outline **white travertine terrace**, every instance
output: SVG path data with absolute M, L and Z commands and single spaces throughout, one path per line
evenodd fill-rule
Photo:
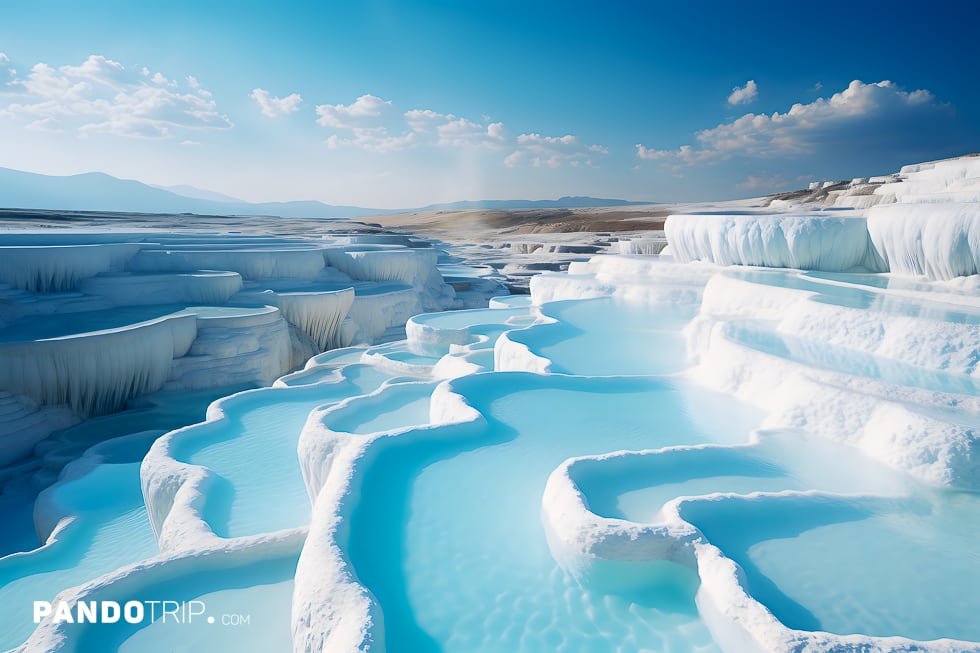
M 755 213 L 679 214 L 667 221 L 668 254 L 642 242 L 532 278 L 530 298 L 496 297 L 488 308 L 415 315 L 405 324 L 405 339 L 320 352 L 270 387 L 240 392 L 210 404 L 206 421 L 146 439 L 148 449 L 129 497 L 141 506 L 159 553 L 138 556 L 62 589 L 62 601 L 122 597 L 223 569 L 237 580 L 209 590 L 232 593 L 262 564 L 285 559 L 292 604 L 277 615 L 285 636 L 272 647 L 299 652 L 410 651 L 415 640 L 446 651 L 498 646 L 513 651 L 684 648 L 747 652 L 978 652 L 973 526 L 980 517 L 980 356 L 980 297 L 977 292 L 976 163 L 970 159 L 906 167 L 899 175 L 812 187 L 814 201 Z M 404 316 L 452 294 L 436 280 L 438 256 L 409 237 L 347 236 L 318 250 L 323 270 L 279 283 L 264 283 L 239 265 L 245 285 L 230 314 L 186 306 L 149 322 L 185 328 L 170 343 L 169 383 L 188 384 L 196 350 L 206 362 L 200 379 L 255 362 L 260 350 L 289 366 L 299 346 L 325 348 L 387 333 Z M 74 519 L 99 521 L 67 497 L 86 496 L 85 472 L 124 473 L 106 462 L 120 442 L 90 450 L 37 504 L 48 553 L 71 549 Z M 23 651 L 81 651 L 104 643 L 97 627 L 48 621 L 11 644 Z M 0 387 L 0 414 L 21 425 L 42 408 L 8 378 Z M 13 350 L 73 339 L 15 340 L 26 309 L 4 324 Z M 116 400 L 135 382 L 123 372 L 93 396 Z M 840 209 L 847 198 L 862 198 L 863 209 Z M 291 249 L 271 243 L 277 262 Z
M 78 419 L 119 410 L 131 399 L 163 389 L 170 391 L 251 384 L 268 384 L 312 356 L 335 347 L 376 341 L 422 310 L 451 307 L 454 293 L 438 274 L 437 257 L 427 241 L 395 237 L 356 278 L 326 264 L 325 252 L 359 248 L 357 236 L 306 240 L 227 235 L 52 231 L 44 233 L 18 232 L 0 234 L 0 294 L 4 300 L 0 308 L 0 389 L 25 406 L 67 407 Z M 32 411 L 26 419 L 7 421 L 0 433 L 0 444 L 8 442 L 13 460 L 54 429 L 65 426 L 64 419 L 40 419 L 51 410 Z M 390 276 L 410 281 L 399 285 L 385 283 Z M 387 256 L 394 257 L 394 263 L 380 263 Z
M 904 167 L 900 173 L 875 180 L 876 184 L 859 178 L 843 188 L 797 199 L 772 201 L 769 211 L 748 211 L 737 214 L 680 214 L 669 216 L 665 226 L 672 256 L 679 261 L 705 260 L 721 265 L 740 264 L 837 272 L 850 271 L 890 272 L 942 280 L 978 274 L 980 253 L 980 157 L 971 156 Z

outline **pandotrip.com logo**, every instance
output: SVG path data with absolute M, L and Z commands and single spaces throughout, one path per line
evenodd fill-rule
M 87 624 L 109 624 L 120 623 L 149 625 L 156 622 L 178 624 L 188 624 L 203 623 L 230 626 L 250 625 L 250 614 L 228 613 L 217 615 L 209 615 L 206 604 L 199 600 L 182 601 L 172 600 L 151 600 L 145 601 L 131 600 L 122 603 L 110 600 L 92 600 L 72 602 L 60 601 L 54 604 L 48 601 L 33 601 L 33 620 L 36 625 L 47 619 L 54 623 Z

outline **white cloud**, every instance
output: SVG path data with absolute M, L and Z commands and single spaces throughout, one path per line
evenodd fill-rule
M 438 123 L 444 122 L 451 119 L 451 115 L 444 114 L 427 109 L 413 109 L 405 112 L 404 117 L 409 128 L 416 132 L 426 133 L 432 131 Z
M 427 109 L 413 109 L 404 114 L 407 126 L 419 135 L 435 134 L 435 144 L 443 146 L 470 146 L 499 147 L 505 139 L 504 125 L 500 122 L 486 124 L 470 120 L 450 113 L 446 114 Z M 489 123 L 489 118 L 484 116 L 484 121 Z
M 928 90 L 904 91 L 889 80 L 868 85 L 856 79 L 845 89 L 827 98 L 820 98 L 809 103 L 797 103 L 784 113 L 760 114 L 748 113 L 734 120 L 696 133 L 697 146 L 685 145 L 676 150 L 660 150 L 637 144 L 637 157 L 644 160 L 665 160 L 677 165 L 691 165 L 717 162 L 737 156 L 758 158 L 807 155 L 853 142 L 878 137 L 885 142 L 896 139 L 896 134 L 909 137 L 908 128 L 898 129 L 894 125 L 925 125 L 929 119 L 945 120 L 949 106 L 938 102 Z
M 348 105 L 339 104 L 331 105 L 316 105 L 317 123 L 322 126 L 340 129 L 352 129 L 356 127 L 363 127 L 375 122 L 390 108 L 392 103 L 370 94 L 366 94 L 359 97 L 352 103 Z
M 81 135 L 104 133 L 137 138 L 166 138 L 184 130 L 210 130 L 227 129 L 233 126 L 226 115 L 219 113 L 210 93 L 198 87 L 182 86 L 159 73 L 131 68 L 100 55 L 91 55 L 78 66 L 66 65 L 56 68 L 44 63 L 36 63 L 24 78 L 16 77 L 7 85 L 11 90 L 0 95 L 0 116 L 26 119 L 28 129 L 48 131 L 73 128 Z
M 59 71 L 64 75 L 71 78 L 86 80 L 94 84 L 115 87 L 123 87 L 134 81 L 134 75 L 120 63 L 100 55 L 91 55 L 78 66 L 65 65 L 60 67 Z M 158 83 L 169 81 L 158 71 L 154 76 L 154 81 Z
M 486 129 L 483 125 L 464 118 L 455 118 L 451 117 L 448 121 L 436 127 L 438 138 L 437 144 L 453 146 L 478 145 L 483 142 L 487 135 Z
M 194 147 L 202 145 L 200 142 L 195 140 L 189 139 L 185 139 L 178 144 L 186 147 Z
M 609 152 L 606 147 L 599 145 L 583 145 L 576 136 L 569 134 L 561 136 L 547 136 L 536 133 L 523 133 L 516 138 L 516 149 L 503 162 L 510 168 L 526 162 L 535 167 L 559 168 L 566 165 L 571 167 L 594 166 L 593 155 L 603 155 Z
M 543 136 L 537 133 L 531 133 L 529 134 L 523 134 L 519 135 L 517 141 L 519 145 L 527 145 L 530 147 L 540 147 L 566 145 L 573 145 L 577 142 L 577 138 L 571 134 L 567 134 L 559 137 Z
M 508 167 L 515 167 L 519 165 L 524 160 L 525 156 L 525 152 L 519 150 L 515 150 L 504 159 L 504 164 Z
M 405 112 L 399 117 L 392 113 L 393 102 L 368 94 L 360 97 L 351 104 L 320 105 L 316 107 L 318 124 L 336 131 L 324 140 L 329 148 L 354 147 L 370 151 L 387 152 L 427 145 L 445 147 L 474 147 L 497 148 L 502 147 L 506 139 L 503 124 L 498 122 L 486 124 L 452 114 L 417 108 Z
M 505 166 L 512 167 L 525 163 L 538 167 L 549 167 L 594 165 L 594 156 L 608 154 L 608 149 L 600 145 L 583 145 L 574 135 L 546 136 L 536 133 L 525 133 L 514 137 L 508 135 L 503 122 L 493 122 L 487 114 L 477 120 L 429 109 L 415 108 L 404 112 L 399 120 L 391 114 L 392 102 L 372 95 L 363 95 L 351 104 L 317 105 L 318 124 L 336 130 L 323 141 L 330 148 L 353 147 L 376 152 L 387 152 L 423 146 L 450 148 L 482 148 L 490 150 L 513 149 L 503 160 Z
M 357 128 L 353 129 L 350 136 L 341 136 L 334 134 L 325 139 L 325 143 L 331 150 L 346 147 L 353 147 L 369 151 L 380 152 L 390 152 L 410 148 L 416 144 L 416 135 L 413 131 L 398 135 L 392 135 L 383 127 L 377 128 Z
M 740 87 L 736 86 L 728 97 L 727 101 L 729 105 L 733 105 L 747 104 L 756 100 L 758 95 L 758 88 L 755 80 L 748 80 L 744 86 Z
M 392 134 L 388 127 L 390 110 L 392 106 L 392 102 L 370 94 L 364 94 L 348 105 L 340 104 L 325 104 L 316 106 L 317 124 L 337 130 L 323 141 L 331 149 L 335 149 L 349 147 L 378 152 L 388 152 L 410 148 L 415 146 L 417 139 L 415 132 L 410 130 L 399 134 Z
M 256 88 L 251 92 L 250 97 L 255 101 L 263 115 L 272 118 L 292 113 L 298 110 L 302 101 L 301 94 L 295 93 L 282 97 L 277 97 L 273 96 L 267 91 L 261 88 Z M 197 88 L 197 80 L 191 77 L 187 81 L 192 87 Z
M 715 152 L 704 150 L 698 150 L 689 145 L 683 145 L 677 150 L 659 150 L 645 147 L 641 144 L 636 144 L 637 157 L 643 160 L 663 160 L 668 159 L 680 164 L 688 165 L 692 165 L 709 161 L 716 157 Z

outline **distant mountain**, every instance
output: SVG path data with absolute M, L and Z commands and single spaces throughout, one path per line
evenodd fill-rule
M 650 203 L 587 197 L 563 197 L 556 200 L 498 200 L 464 201 L 431 205 L 414 209 L 380 209 L 328 204 L 317 201 L 300 201 L 252 203 L 211 191 L 185 185 L 165 187 L 154 186 L 133 180 L 123 180 L 104 173 L 96 172 L 65 176 L 51 176 L 0 167 L 0 208 L 157 213 L 192 213 L 209 215 L 265 215 L 300 218 L 360 218 L 374 215 L 404 212 L 475 209 L 502 210 L 513 209 L 570 208 L 636 205 Z
M 52 176 L 0 168 L 0 208 L 24 208 L 153 213 L 190 213 L 220 215 L 270 215 L 307 218 L 355 218 L 391 212 L 386 210 L 347 206 L 335 206 L 316 201 L 249 203 L 238 200 L 228 201 L 191 197 L 136 181 L 119 179 L 104 173 L 94 172 L 68 176 Z
M 246 203 L 244 200 L 217 192 L 199 188 L 188 185 L 181 185 L 165 186 L 150 184 L 149 185 L 158 189 L 164 190 L 189 198 L 225 202 L 242 203 Z
M 462 201 L 430 205 L 416 210 L 420 211 L 455 210 L 477 209 L 498 210 L 521 209 L 606 207 L 654 204 L 653 202 L 645 201 L 631 201 L 616 199 L 597 198 L 585 196 L 565 196 L 555 200 L 490 200 Z

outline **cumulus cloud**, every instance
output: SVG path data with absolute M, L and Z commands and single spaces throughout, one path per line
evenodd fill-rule
M 425 108 L 415 108 L 404 112 L 399 119 L 392 113 L 393 102 L 368 94 L 347 105 L 317 105 L 318 123 L 335 131 L 324 140 L 329 148 L 354 147 L 370 151 L 387 152 L 422 146 L 449 148 L 481 148 L 489 150 L 512 150 L 503 160 L 504 165 L 512 167 L 525 163 L 538 167 L 549 167 L 594 165 L 595 157 L 607 154 L 609 150 L 598 144 L 584 145 L 574 135 L 546 136 L 536 133 L 524 133 L 515 137 L 508 134 L 504 124 L 484 115 L 478 120 Z
M 504 159 L 504 164 L 512 168 L 526 162 L 535 167 L 543 167 L 556 168 L 564 166 L 576 167 L 585 166 L 594 166 L 594 155 L 604 155 L 609 151 L 601 145 L 583 145 L 576 136 L 569 134 L 561 136 L 547 136 L 536 133 L 523 133 L 516 138 L 516 149 Z
M 421 137 L 426 136 L 434 138 L 434 144 L 444 146 L 466 146 L 499 147 L 506 138 L 503 123 L 490 121 L 485 117 L 484 121 L 478 122 L 449 113 L 442 113 L 427 109 L 413 109 L 404 113 L 407 126 Z
M 316 109 L 318 117 L 317 124 L 335 130 L 325 141 L 329 148 L 354 147 L 370 151 L 389 152 L 423 145 L 446 147 L 474 147 L 497 148 L 504 146 L 506 137 L 503 123 L 491 122 L 485 116 L 483 121 L 476 121 L 450 113 L 418 108 L 409 110 L 398 116 L 394 114 L 392 102 L 367 93 L 350 104 L 318 105 Z
M 316 106 L 317 124 L 338 129 L 351 129 L 366 126 L 382 116 L 391 106 L 391 102 L 370 94 L 366 94 L 359 97 L 352 103 L 348 105 L 338 104 L 333 105 L 325 104 Z
M 784 113 L 760 114 L 748 113 L 734 120 L 696 133 L 697 146 L 685 145 L 675 150 L 662 150 L 636 144 L 637 157 L 644 160 L 660 160 L 683 166 L 717 162 L 736 157 L 768 158 L 809 155 L 862 144 L 864 148 L 919 138 L 923 128 L 942 124 L 949 119 L 950 107 L 940 102 L 927 90 L 906 91 L 889 81 L 867 84 L 855 79 L 846 89 L 827 98 L 820 98 L 809 103 L 797 103 Z
M 489 144 L 487 129 L 484 125 L 467 119 L 450 117 L 446 122 L 437 126 L 436 131 L 438 136 L 437 145 L 456 146 Z
M 503 141 L 506 137 L 503 122 L 496 122 L 494 123 L 490 123 L 487 127 L 487 137 L 496 141 Z
M 733 105 L 748 104 L 756 100 L 758 95 L 758 88 L 755 80 L 748 80 L 744 86 L 738 86 L 734 87 L 727 100 L 729 105 Z
M 524 159 L 526 153 L 520 150 L 515 150 L 504 158 L 504 165 L 508 167 L 517 167 Z
M 219 112 L 211 94 L 204 89 L 170 80 L 160 73 L 152 73 L 146 68 L 136 69 L 99 55 L 91 55 L 80 64 L 54 67 L 45 63 L 36 63 L 25 77 L 15 76 L 8 84 L 8 91 L 0 95 L 0 116 L 25 119 L 28 129 L 48 131 L 74 129 L 81 135 L 104 133 L 136 138 L 167 138 L 188 130 L 214 130 L 227 129 L 233 126 L 227 116 Z
M 250 97 L 255 101 L 263 115 L 272 118 L 292 113 L 298 110 L 302 102 L 302 98 L 299 93 L 295 93 L 282 97 L 273 96 L 267 91 L 261 88 L 256 88 L 251 92 Z M 194 88 L 198 87 L 197 80 L 192 77 L 188 77 L 188 83 Z
M 341 136 L 337 134 L 330 135 L 324 142 L 331 150 L 346 147 L 353 147 L 365 150 L 379 152 L 390 152 L 404 149 L 414 146 L 416 142 L 416 135 L 413 131 L 397 135 L 392 135 L 383 127 L 377 128 L 354 128 L 349 136 Z
M 635 144 L 637 157 L 643 160 L 670 160 L 676 163 L 687 165 L 693 165 L 710 161 L 716 158 L 716 153 L 711 151 L 703 150 L 699 150 L 689 145 L 684 145 L 676 150 L 659 150 L 652 148 L 648 148 L 641 144 Z
M 449 115 L 426 109 L 413 109 L 405 112 L 404 117 L 410 129 L 416 132 L 426 133 L 432 131 L 438 123 L 444 122 L 449 119 Z
M 325 104 L 316 106 L 317 124 L 333 129 L 335 133 L 327 137 L 324 142 L 331 149 L 345 148 L 349 147 L 378 152 L 390 152 L 414 147 L 417 143 L 417 134 L 412 130 L 392 122 L 392 102 L 371 94 L 364 94 L 349 104 Z M 397 133 L 392 133 L 391 129 L 395 129 Z

